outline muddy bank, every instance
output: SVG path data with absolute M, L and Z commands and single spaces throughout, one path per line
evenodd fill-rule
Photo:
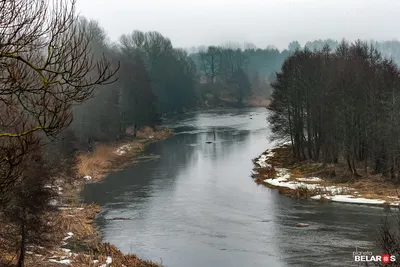
M 348 173 L 346 167 L 338 164 L 336 165 L 313 162 L 297 162 L 293 160 L 291 149 L 288 144 L 281 144 L 274 148 L 266 150 L 263 154 L 253 160 L 254 164 L 253 177 L 257 183 L 262 184 L 271 188 L 278 189 L 280 193 L 295 198 L 310 199 L 320 201 L 327 201 L 358 204 L 387 206 L 390 207 L 398 207 L 400 203 L 400 188 L 396 185 L 389 182 L 380 175 L 369 174 L 364 177 L 354 177 Z
M 80 204 L 79 195 L 85 184 L 101 181 L 108 173 L 119 170 L 125 166 L 129 165 L 156 157 L 151 155 L 146 157 L 142 156 L 148 144 L 165 139 L 173 133 L 170 129 L 160 128 L 156 130 L 145 128 L 137 133 L 137 138 L 129 138 L 122 142 L 111 144 L 98 144 L 93 152 L 77 154 L 75 167 L 76 177 L 62 177 L 53 185 L 59 192 L 59 197 L 54 204 L 58 210 L 54 215 L 54 220 L 58 226 L 57 233 L 53 234 L 59 241 L 53 248 L 33 247 L 28 249 L 28 258 L 26 266 L 71 266 L 78 267 L 82 266 L 105 267 L 117 266 L 136 267 L 160 267 L 160 264 L 140 259 L 135 254 L 124 254 L 112 244 L 102 242 L 100 234 L 94 221 L 96 214 L 102 209 L 94 204 Z

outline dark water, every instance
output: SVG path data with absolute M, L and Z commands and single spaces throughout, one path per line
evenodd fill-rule
M 267 111 L 262 108 L 236 110 L 218 110 L 195 113 L 179 117 L 169 122 L 178 134 L 169 139 L 149 146 L 149 153 L 160 155 L 159 159 L 147 161 L 110 175 L 101 183 L 88 185 L 83 193 L 84 201 L 99 203 L 104 208 L 98 220 L 105 241 L 115 244 L 124 252 L 133 252 L 145 259 L 161 262 L 167 267 L 187 267 L 224 266 L 228 267 L 258 266 L 269 267 L 292 266 L 353 266 L 352 254 L 356 246 L 373 250 L 377 226 L 384 211 L 380 208 L 331 203 L 325 204 L 309 201 L 298 201 L 279 195 L 277 191 L 256 185 L 250 177 L 252 166 L 251 159 L 273 145 L 268 141 L 269 129 L 266 120 Z M 311 223 L 309 228 L 295 228 L 297 222 Z M 130 220 L 108 220 L 116 217 L 124 217 Z M 214 141 L 210 145 L 205 141 Z

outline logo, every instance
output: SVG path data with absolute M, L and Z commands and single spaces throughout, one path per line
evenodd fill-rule
M 396 261 L 396 256 L 386 253 L 381 255 L 374 255 L 374 253 L 370 251 L 360 251 L 356 246 L 356 252 L 355 250 L 352 254 L 355 262 L 381 262 L 385 264 L 388 264 Z

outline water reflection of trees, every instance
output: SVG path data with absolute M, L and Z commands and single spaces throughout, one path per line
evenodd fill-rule
M 93 202 L 102 205 L 112 206 L 112 209 L 124 209 L 133 202 L 139 205 L 142 202 L 147 200 L 151 197 L 155 190 L 164 190 L 173 186 L 178 173 L 190 161 L 194 154 L 195 147 L 187 145 L 196 142 L 196 136 L 192 135 L 178 135 L 166 140 L 162 142 L 151 144 L 149 147 L 148 153 L 159 155 L 158 159 L 142 162 L 115 173 L 111 173 L 105 180 L 99 183 L 87 185 L 83 193 L 83 198 L 85 202 Z

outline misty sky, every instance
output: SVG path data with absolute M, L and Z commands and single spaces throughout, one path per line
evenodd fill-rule
M 345 38 L 349 40 L 359 39 L 366 39 L 387 40 L 400 39 L 400 0 L 245 0 L 241 1 L 237 0 L 224 1 L 219 0 L 78 0 L 77 11 L 88 18 L 98 20 L 112 40 L 117 40 L 122 33 L 129 33 L 136 29 L 144 31 L 157 31 L 170 38 L 174 46 L 186 48 L 202 45 L 218 45 L 233 41 L 241 43 L 249 42 L 261 47 L 269 45 L 274 45 L 281 49 L 286 47 L 291 40 L 298 40 L 302 45 L 309 40 L 330 38 L 337 39 Z

